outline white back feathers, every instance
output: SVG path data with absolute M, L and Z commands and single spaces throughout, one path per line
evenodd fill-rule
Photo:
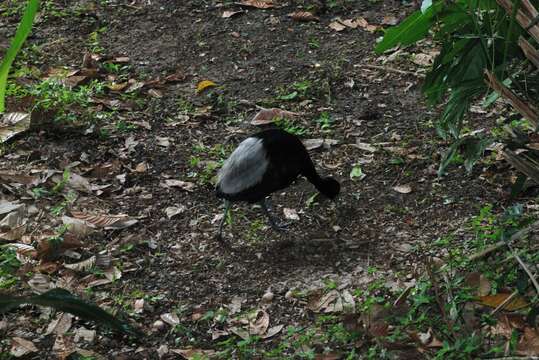
M 254 137 L 249 137 L 240 143 L 225 162 L 218 174 L 218 181 L 217 186 L 223 193 L 231 195 L 236 194 L 253 186 L 262 180 L 268 166 L 268 161 L 266 157 L 266 151 L 263 145 L 263 139 Z

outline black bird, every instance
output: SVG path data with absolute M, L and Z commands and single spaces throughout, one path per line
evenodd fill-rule
M 322 178 L 317 172 L 307 150 L 299 138 L 285 131 L 278 129 L 269 129 L 255 134 L 242 141 L 225 162 L 218 174 L 216 189 L 216 197 L 224 199 L 225 208 L 223 218 L 220 223 L 219 228 L 218 239 L 222 238 L 223 225 L 230 207 L 231 202 L 240 201 L 251 203 L 260 203 L 273 228 L 282 231 L 285 225 L 279 225 L 270 212 L 268 198 L 273 192 L 286 188 L 300 175 L 304 176 L 326 197 L 333 199 L 340 193 L 340 183 L 331 177 Z

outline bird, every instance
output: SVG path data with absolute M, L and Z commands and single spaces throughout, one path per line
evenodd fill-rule
M 276 230 L 284 230 L 288 224 L 280 224 L 270 210 L 270 198 L 272 193 L 287 188 L 301 175 L 311 182 L 318 191 L 328 198 L 335 199 L 340 191 L 340 183 L 332 177 L 322 177 L 318 174 L 306 148 L 297 136 L 278 128 L 273 128 L 258 132 L 244 139 L 225 161 L 218 173 L 215 189 L 217 197 L 224 200 L 224 213 L 219 226 L 217 238 L 222 241 L 223 226 L 232 202 L 259 203 L 271 226 Z

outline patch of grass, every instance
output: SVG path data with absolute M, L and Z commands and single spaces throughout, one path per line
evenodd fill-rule
M 221 167 L 228 156 L 232 152 L 233 146 L 231 145 L 227 145 L 217 144 L 211 147 L 209 147 L 199 143 L 192 146 L 193 155 L 189 158 L 189 165 L 191 170 L 188 174 L 189 177 L 196 179 L 198 184 L 205 185 L 213 185 L 216 179 L 217 169 Z
M 304 127 L 300 125 L 298 125 L 288 119 L 284 118 L 279 118 L 274 121 L 274 124 L 279 128 L 287 132 L 295 135 L 299 137 L 301 137 L 309 133 L 307 129 Z
M 100 40 L 100 36 L 104 33 L 106 32 L 107 28 L 106 27 L 102 27 L 90 33 L 90 34 L 87 40 L 86 45 L 88 51 L 94 54 L 100 54 L 104 53 L 104 49 L 101 45 Z
M 16 285 L 19 279 L 15 274 L 18 269 L 21 265 L 20 261 L 17 259 L 17 255 L 15 249 L 8 247 L 0 247 L 0 289 L 8 289 Z
M 328 112 L 322 112 L 319 116 L 315 121 L 319 126 L 321 131 L 324 132 L 331 132 L 331 128 L 333 123 L 331 116 Z
M 320 48 L 320 43 L 319 39 L 313 36 L 309 38 L 308 44 L 311 49 L 316 49 Z
M 506 240 L 517 231 L 528 225 L 531 221 L 530 217 L 524 215 L 520 205 L 509 207 L 501 214 L 495 214 L 493 205 L 487 204 L 479 208 L 479 214 L 471 219 L 468 228 L 474 237 L 469 241 L 461 242 L 453 233 L 443 236 L 419 251 L 423 254 L 437 253 L 441 250 L 446 253 L 443 267 L 425 262 L 426 274 L 419 279 L 407 298 L 406 312 L 399 314 L 393 314 L 390 321 L 393 328 L 387 339 L 393 341 L 406 338 L 410 332 L 425 333 L 430 330 L 442 344 L 439 348 L 431 349 L 430 359 L 464 359 L 498 355 L 505 350 L 503 342 L 499 342 L 487 331 L 497 323 L 497 318 L 490 316 L 490 310 L 476 310 L 471 314 L 467 305 L 478 301 L 473 289 L 466 285 L 466 276 L 471 273 L 479 273 L 489 281 L 491 294 L 518 288 L 523 297 L 529 287 L 529 279 L 519 266 L 515 266 L 516 260 L 509 262 L 511 251 L 503 247 L 499 249 L 497 254 L 487 257 L 471 260 L 470 256 L 501 240 Z M 363 300 L 359 310 L 366 311 L 375 303 L 391 309 L 396 294 L 387 297 L 375 282 L 366 290 L 359 291 L 354 294 Z M 539 257 L 535 252 L 527 251 L 524 247 L 521 254 L 523 261 L 530 264 L 538 263 Z M 378 344 L 368 350 L 379 357 L 384 350 Z M 464 318 L 476 318 L 477 325 L 471 328 Z M 538 300 L 529 299 L 533 303 Z M 518 339 L 518 332 L 514 344 Z

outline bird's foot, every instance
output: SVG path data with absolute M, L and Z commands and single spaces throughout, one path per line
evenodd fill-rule
M 214 239 L 223 247 L 227 249 L 230 248 L 230 243 L 223 237 L 222 232 L 219 232 L 215 235 Z

